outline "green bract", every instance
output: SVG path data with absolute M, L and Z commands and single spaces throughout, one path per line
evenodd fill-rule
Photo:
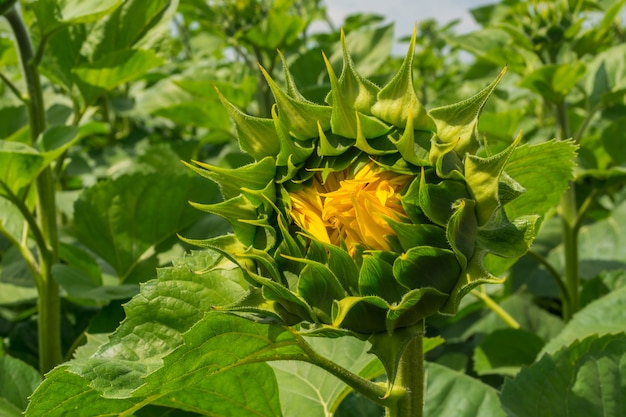
M 502 282 L 485 270 L 484 259 L 487 254 L 516 259 L 526 252 L 534 236 L 537 215 L 508 219 L 503 206 L 524 192 L 523 187 L 502 171 L 520 138 L 500 153 L 486 157 L 476 156 L 480 146 L 477 124 L 481 110 L 503 75 L 504 71 L 483 90 L 465 101 L 427 111 L 416 96 L 411 74 L 415 43 L 414 37 L 402 66 L 389 84 L 381 88 L 357 74 L 343 40 L 343 70 L 338 78 L 327 60 L 331 89 L 324 106 L 309 102 L 297 90 L 285 64 L 286 89 L 281 88 L 262 70 L 276 100 L 271 119 L 248 116 L 220 96 L 235 123 L 241 148 L 255 159 L 255 163 L 235 169 L 226 169 L 199 163 L 190 168 L 220 185 L 224 202 L 208 205 L 193 204 L 199 209 L 222 216 L 232 224 L 234 234 L 192 243 L 220 251 L 240 266 L 250 287 L 247 296 L 234 305 L 218 307 L 265 320 L 277 320 L 288 325 L 300 323 L 302 332 L 325 335 L 387 333 L 413 325 L 425 317 L 437 313 L 452 314 L 457 311 L 461 298 L 479 284 Z M 399 198 L 405 215 L 398 219 L 385 218 L 393 232 L 386 237 L 390 250 L 372 249 L 360 244 L 355 253 L 350 253 L 343 240 L 337 244 L 320 241 L 291 221 L 291 193 L 309 189 L 315 175 L 322 181 L 339 172 L 354 173 L 372 159 L 380 170 L 412 177 Z

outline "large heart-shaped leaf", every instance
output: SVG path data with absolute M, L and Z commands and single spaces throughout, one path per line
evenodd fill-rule
M 593 334 L 602 335 L 626 331 L 626 287 L 622 287 L 588 304 L 584 309 L 576 313 L 559 334 L 548 343 L 544 348 L 542 353 L 554 353 L 559 349 L 570 344 L 577 339 L 582 339 Z
M 212 311 L 212 305 L 231 303 L 243 295 L 244 290 L 239 283 L 241 273 L 234 265 L 213 252 L 201 252 L 177 261 L 174 267 L 159 270 L 159 279 L 144 284 L 140 293 L 126 305 L 127 317 L 108 341 L 89 356 L 70 361 L 49 373 L 32 397 L 26 416 L 97 416 L 131 414 L 148 405 L 158 405 L 210 415 L 227 416 L 281 416 L 276 383 L 270 366 L 258 363 L 268 356 L 295 355 L 300 351 L 292 344 L 296 337 L 281 326 L 261 324 L 232 315 Z
M 123 282 L 148 249 L 166 239 L 198 219 L 201 213 L 181 202 L 189 200 L 205 200 L 216 194 L 215 188 L 186 174 L 175 174 L 165 171 L 158 173 L 137 173 L 124 175 L 114 180 L 101 182 L 83 191 L 75 204 L 75 225 L 76 235 L 79 241 L 101 257 L 113 267 Z

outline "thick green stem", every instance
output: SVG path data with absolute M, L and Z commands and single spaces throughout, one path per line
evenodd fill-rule
M 40 279 L 37 285 L 39 294 L 38 303 L 38 334 L 40 370 L 45 373 L 62 361 L 60 331 L 60 309 L 59 288 L 51 273 L 52 267 L 58 260 L 58 239 L 56 213 L 55 184 L 51 169 L 47 166 L 38 177 L 36 182 L 37 192 L 37 203 L 36 207 L 38 226 L 45 243 L 45 248 L 39 247 Z M 5 15 L 14 33 L 20 57 L 24 78 L 26 82 L 28 94 L 27 103 L 29 114 L 30 131 L 31 141 L 33 145 L 45 128 L 45 110 L 40 79 L 28 30 L 17 9 L 13 7 Z
M 51 168 L 47 167 L 39 176 L 37 180 L 37 208 L 39 227 L 43 234 L 48 247 L 46 252 L 40 251 L 40 263 L 42 282 L 39 288 L 38 307 L 39 320 L 38 325 L 39 347 L 40 371 L 46 372 L 62 362 L 62 353 L 60 333 L 61 329 L 60 302 L 59 287 L 56 281 L 52 276 L 52 266 L 58 262 L 58 242 L 55 191 L 55 186 Z
M 402 395 L 400 395 L 397 402 L 386 408 L 386 417 L 422 417 L 424 412 L 425 376 L 423 345 L 424 330 L 425 324 L 423 319 L 419 325 L 421 329 L 409 343 L 401 356 L 398 371 L 394 386 L 404 389 Z
M 559 209 L 562 220 L 563 239 L 564 249 L 564 265 L 565 283 L 569 297 L 569 305 L 563 307 L 563 318 L 567 323 L 579 308 L 579 285 L 580 285 L 578 272 L 578 227 L 577 229 L 578 217 L 576 201 L 575 184 L 571 180 L 568 188 L 561 198 Z M 558 125 L 559 139 L 564 140 L 570 137 L 566 103 L 561 102 L 556 105 L 556 116 Z

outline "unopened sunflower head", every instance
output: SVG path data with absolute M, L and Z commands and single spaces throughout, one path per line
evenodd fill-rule
M 434 313 L 455 314 L 462 296 L 481 283 L 500 282 L 483 267 L 486 254 L 514 258 L 524 255 L 534 236 L 536 216 L 508 219 L 504 206 L 525 190 L 502 170 L 520 138 L 499 154 L 483 157 L 475 155 L 480 147 L 477 128 L 480 112 L 505 71 L 479 93 L 465 101 L 427 111 L 417 98 L 411 77 L 415 36 L 398 74 L 382 89 L 357 74 L 343 38 L 343 70 L 338 78 L 326 59 L 331 88 L 324 105 L 309 102 L 298 92 L 285 64 L 286 89 L 281 88 L 262 70 L 277 102 L 269 119 L 245 115 L 220 95 L 236 126 L 241 148 L 257 161 L 237 169 L 226 169 L 199 163 L 189 167 L 219 184 L 225 201 L 210 205 L 193 204 L 200 209 L 225 217 L 232 225 L 234 234 L 192 243 L 218 250 L 240 265 L 250 288 L 249 295 L 235 305 L 221 307 L 265 320 L 274 319 L 289 325 L 302 323 L 301 330 L 316 334 L 370 333 L 389 332 L 412 325 Z

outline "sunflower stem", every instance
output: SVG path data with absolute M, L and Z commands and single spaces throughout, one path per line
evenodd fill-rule
M 38 242 L 39 256 L 39 268 L 40 274 L 37 280 L 38 298 L 38 330 L 39 362 L 40 372 L 45 373 L 61 362 L 62 358 L 61 349 L 60 326 L 60 300 L 58 283 L 52 278 L 52 266 L 58 262 L 58 235 L 56 219 L 55 182 L 51 169 L 48 165 L 39 175 L 36 181 L 37 201 L 36 205 L 37 221 L 37 227 L 32 227 L 32 231 L 39 229 L 44 242 Z M 28 96 L 25 101 L 29 114 L 31 144 L 34 146 L 38 138 L 46 128 L 45 110 L 40 77 L 28 29 L 16 7 L 12 6 L 4 15 L 13 30 L 20 58 L 23 73 L 27 88 Z
M 402 390 L 402 395 L 400 395 L 397 401 L 387 407 L 385 417 L 422 417 L 424 414 L 425 374 L 423 344 L 425 321 L 423 318 L 418 325 L 421 329 L 409 343 L 400 358 L 397 376 L 394 385 Z

